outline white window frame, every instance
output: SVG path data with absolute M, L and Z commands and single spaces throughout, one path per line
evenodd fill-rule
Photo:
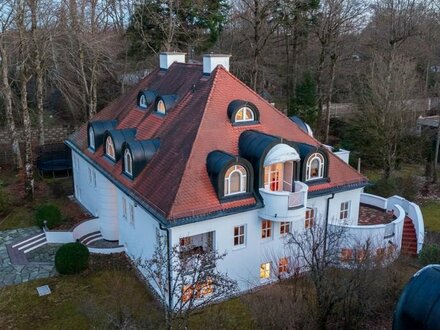
M 97 187 L 96 174 L 95 170 L 92 170 L 93 183 L 93 187 L 95 188 Z
M 246 225 L 237 225 L 239 226 L 234 226 L 233 231 L 233 242 L 234 248 L 246 247 Z M 238 233 L 236 235 L 236 229 L 238 229 Z M 238 243 L 236 245 L 236 238 Z M 242 243 L 240 243 L 240 241 L 242 238 Z
M 166 113 L 166 107 L 164 101 L 161 99 L 157 102 L 156 107 L 156 111 L 157 113 L 165 115 Z M 163 110 L 162 111 L 161 106 L 163 106 Z
M 291 222 L 280 222 L 280 236 L 282 236 L 282 237 L 290 233 L 291 227 Z M 282 232 L 282 229 L 284 229 L 284 232 Z M 286 232 L 286 228 L 287 226 L 287 230 Z
M 351 207 L 351 201 L 344 201 L 346 202 L 342 202 L 340 206 L 340 210 L 339 219 L 342 221 L 347 221 L 350 219 Z
M 306 179 L 307 181 L 312 180 L 322 179 L 324 176 L 324 166 L 325 160 L 322 154 L 318 153 L 314 153 L 308 158 L 306 166 Z M 312 177 L 312 164 L 316 159 L 318 162 L 318 174 L 316 177 Z
M 264 167 L 264 181 L 265 179 L 264 185 L 265 189 L 272 191 L 283 191 L 284 171 L 284 163 L 275 163 L 277 164 L 272 164 L 268 166 Z M 272 184 L 274 184 L 279 188 L 276 190 L 272 190 L 271 187 Z M 278 174 L 278 178 L 276 178 L 276 174 Z M 275 180 L 273 180 L 274 178 L 275 176 Z
M 123 219 L 127 220 L 127 201 L 124 195 L 122 198 L 122 215 Z
M 261 239 L 264 240 L 268 240 L 272 239 L 273 235 L 273 221 L 267 220 L 265 219 L 261 221 Z M 271 224 L 267 227 L 264 227 L 265 222 Z
M 316 219 L 316 210 L 313 208 L 307 208 L 305 212 L 305 216 L 304 227 L 306 229 L 312 228 L 315 223 Z M 312 217 L 310 217 L 310 212 L 312 213 Z
M 271 264 L 270 262 L 266 262 L 261 264 L 260 263 L 259 276 L 261 281 L 266 281 L 270 279 L 271 273 Z
M 237 111 L 235 115 L 234 122 L 238 123 L 243 122 L 248 122 L 253 121 L 255 120 L 255 116 L 254 111 L 249 107 L 245 106 L 243 107 L 242 107 Z M 239 113 L 242 113 L 242 119 L 238 119 L 239 115 Z M 247 116 L 250 112 L 251 116 Z
M 106 139 L 106 146 L 105 151 L 106 149 L 106 154 L 108 157 L 114 161 L 115 161 L 115 149 L 113 140 L 109 134 Z M 113 153 L 109 153 L 109 146 L 112 152 Z
M 139 107 L 143 108 L 143 109 L 147 108 L 147 103 L 146 98 L 144 94 L 141 94 L 139 98 Z
M 92 186 L 92 170 L 89 166 L 88 168 L 88 173 L 89 185 Z
M 124 172 L 129 175 L 132 176 L 133 174 L 133 160 L 132 155 L 129 149 L 127 147 L 124 152 Z
M 88 130 L 89 138 L 89 148 L 92 148 L 90 149 L 95 150 L 95 139 L 94 132 L 92 127 L 89 127 L 89 132 Z
M 244 166 L 240 165 L 232 165 L 226 172 L 224 182 L 224 195 L 226 196 L 230 196 L 240 194 L 246 192 L 247 182 L 247 172 Z M 231 176 L 235 173 L 239 173 L 240 177 L 240 191 L 231 193 Z M 233 167 L 233 170 L 227 176 L 227 174 Z

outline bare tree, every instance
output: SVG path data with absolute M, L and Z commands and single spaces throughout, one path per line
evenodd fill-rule
M 202 308 L 213 302 L 218 301 L 234 294 L 238 291 L 237 282 L 217 270 L 216 264 L 222 260 L 226 254 L 219 254 L 216 250 L 202 251 L 193 246 L 187 246 L 183 247 L 175 246 L 169 250 L 164 236 L 158 235 L 155 249 L 151 258 L 147 259 L 138 259 L 137 264 L 143 274 L 157 293 L 162 303 L 166 321 L 169 328 L 176 326 L 187 327 L 190 313 L 197 309 Z

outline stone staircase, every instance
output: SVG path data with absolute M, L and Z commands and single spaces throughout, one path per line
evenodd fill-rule
M 36 235 L 28 237 L 17 242 L 13 242 L 13 243 L 6 246 L 12 264 L 19 265 L 25 265 L 29 263 L 26 257 L 26 254 L 48 243 L 47 242 L 46 237 L 44 233 L 41 233 Z
M 97 231 L 90 233 L 81 237 L 79 240 L 81 243 L 87 246 L 91 244 L 93 242 L 98 241 L 103 239 L 103 237 L 100 231 Z
M 416 232 L 412 221 L 409 217 L 405 217 L 404 222 L 403 234 L 402 243 L 402 253 L 405 255 L 413 257 L 417 257 L 417 241 Z

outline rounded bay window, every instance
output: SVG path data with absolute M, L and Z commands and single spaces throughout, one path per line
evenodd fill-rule
M 301 163 L 302 173 L 302 181 L 306 182 L 309 184 L 318 184 L 328 180 L 328 175 L 329 161 L 327 151 L 320 147 L 302 143 L 300 143 L 299 146 L 300 153 L 302 164 Z
M 246 159 L 232 155 L 222 151 L 217 150 L 210 153 L 207 158 L 207 171 L 219 199 L 238 198 L 248 196 L 253 190 L 253 169 L 251 164 Z
M 234 100 L 229 104 L 227 112 L 228 112 L 228 116 L 230 120 L 233 125 L 239 125 L 254 124 L 258 123 L 259 119 L 259 113 L 257 108 L 253 103 L 242 100 Z

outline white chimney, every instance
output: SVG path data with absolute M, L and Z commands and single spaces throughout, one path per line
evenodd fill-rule
M 203 73 L 207 75 L 210 75 L 213 70 L 219 65 L 222 65 L 225 69 L 229 71 L 229 59 L 231 55 L 223 54 L 205 54 L 203 57 Z
M 160 54 L 160 69 L 165 70 L 166 70 L 170 67 L 172 63 L 176 62 L 181 63 L 185 63 L 185 57 L 186 53 L 174 52 L 163 52 L 161 53 Z

